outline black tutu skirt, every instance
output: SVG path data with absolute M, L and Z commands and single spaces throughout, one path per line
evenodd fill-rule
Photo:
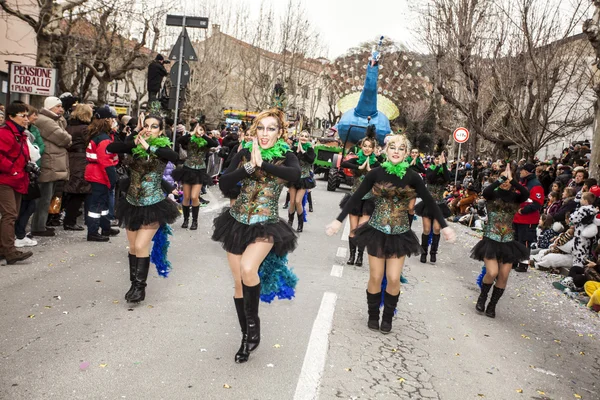
M 375 202 L 371 199 L 366 200 L 361 200 L 358 206 L 352 208 L 349 213 L 350 215 L 361 216 L 371 216 L 374 211 L 375 207 Z M 346 194 L 343 198 L 339 203 L 340 209 L 343 209 L 351 197 L 351 194 Z
M 475 245 L 471 252 L 471 258 L 481 261 L 485 259 L 494 259 L 501 263 L 513 263 L 528 259 L 530 255 L 530 250 L 526 248 L 526 246 L 516 241 L 506 242 L 499 242 L 485 237 Z
M 292 251 L 297 247 L 297 235 L 287 222 L 282 219 L 275 223 L 261 223 L 249 225 L 238 222 L 230 213 L 230 208 L 226 207 L 213 221 L 213 230 L 212 241 L 221 242 L 222 246 L 227 252 L 238 255 L 242 255 L 247 246 L 255 242 L 259 239 L 270 238 L 274 245 L 272 251 L 279 256 L 283 256 Z
M 232 200 L 238 199 L 237 198 L 241 192 L 241 187 L 240 185 L 236 185 L 235 187 L 230 190 L 226 192 L 223 192 L 224 197 L 225 197 Z
M 433 219 L 435 218 L 430 208 L 425 208 L 425 203 L 422 201 L 415 206 L 415 212 L 417 216 Z M 441 202 L 437 204 L 441 211 L 444 218 L 447 218 L 451 216 L 451 211 L 446 203 Z
M 362 248 L 366 247 L 369 255 L 379 258 L 399 258 L 405 256 L 420 255 L 423 251 L 419 240 L 412 230 L 398 235 L 388 235 L 374 228 L 367 223 L 364 223 L 356 228 L 352 239 L 357 247 Z
M 172 177 L 174 181 L 178 182 L 182 182 L 184 184 L 195 185 L 199 184 L 207 186 L 212 184 L 212 179 L 207 173 L 207 169 L 194 169 L 184 166 L 180 166 L 175 169 L 172 173 Z
M 149 225 L 155 223 L 161 225 L 174 223 L 180 215 L 177 205 L 171 200 L 166 198 L 155 204 L 147 206 L 134 206 L 127 201 L 126 197 L 122 197 L 119 201 L 116 211 L 116 218 L 120 221 L 120 225 L 131 231 L 136 231 L 140 229 L 142 225 Z
M 316 183 L 315 182 L 314 177 L 305 177 L 307 178 L 302 178 L 296 182 L 288 183 L 287 186 L 289 188 L 291 187 L 300 190 L 305 190 L 312 189 L 316 187 Z

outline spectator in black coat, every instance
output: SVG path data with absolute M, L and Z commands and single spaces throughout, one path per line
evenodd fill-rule
M 148 102 L 149 104 L 156 100 L 161 88 L 163 78 L 168 74 L 164 66 L 165 61 L 163 56 L 159 53 L 151 63 L 148 68 L 148 78 L 147 83 L 148 97 L 149 95 Z
M 575 200 L 575 189 L 567 187 L 563 190 L 562 201 L 563 201 L 562 205 L 554 216 L 554 221 L 562 223 L 565 227 L 567 226 L 566 219 L 567 214 L 571 213 L 577 209 L 577 203 Z

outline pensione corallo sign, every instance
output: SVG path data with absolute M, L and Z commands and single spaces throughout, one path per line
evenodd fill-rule
M 10 91 L 16 93 L 24 93 L 32 95 L 50 96 L 54 96 L 56 80 L 56 70 L 52 69 L 18 64 L 11 64 Z

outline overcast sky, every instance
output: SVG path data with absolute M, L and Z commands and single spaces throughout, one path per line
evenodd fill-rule
M 383 35 L 413 48 L 417 45 L 416 35 L 412 32 L 417 24 L 415 16 L 410 10 L 407 0 L 303 0 L 308 18 L 318 30 L 324 44 L 329 48 L 328 58 L 334 58 L 342 54 L 350 48 L 358 45 L 363 42 L 376 39 Z M 277 14 L 283 14 L 288 6 L 288 0 L 220 0 L 229 3 L 243 3 L 251 9 L 259 10 L 261 3 L 271 4 Z M 206 7 L 211 8 L 214 0 L 185 0 L 179 4 L 179 8 L 185 7 L 188 15 L 198 13 L 201 8 Z M 177 13 L 185 11 L 181 9 Z

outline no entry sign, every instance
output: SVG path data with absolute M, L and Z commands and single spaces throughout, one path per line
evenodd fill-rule
M 457 143 L 461 144 L 467 142 L 469 138 L 469 132 L 466 128 L 462 127 L 459 127 L 454 131 L 453 136 L 454 139 Z
M 10 90 L 11 92 L 20 93 L 24 93 L 32 95 L 53 96 L 55 92 L 56 74 L 56 70 L 52 69 L 18 64 L 11 64 Z

